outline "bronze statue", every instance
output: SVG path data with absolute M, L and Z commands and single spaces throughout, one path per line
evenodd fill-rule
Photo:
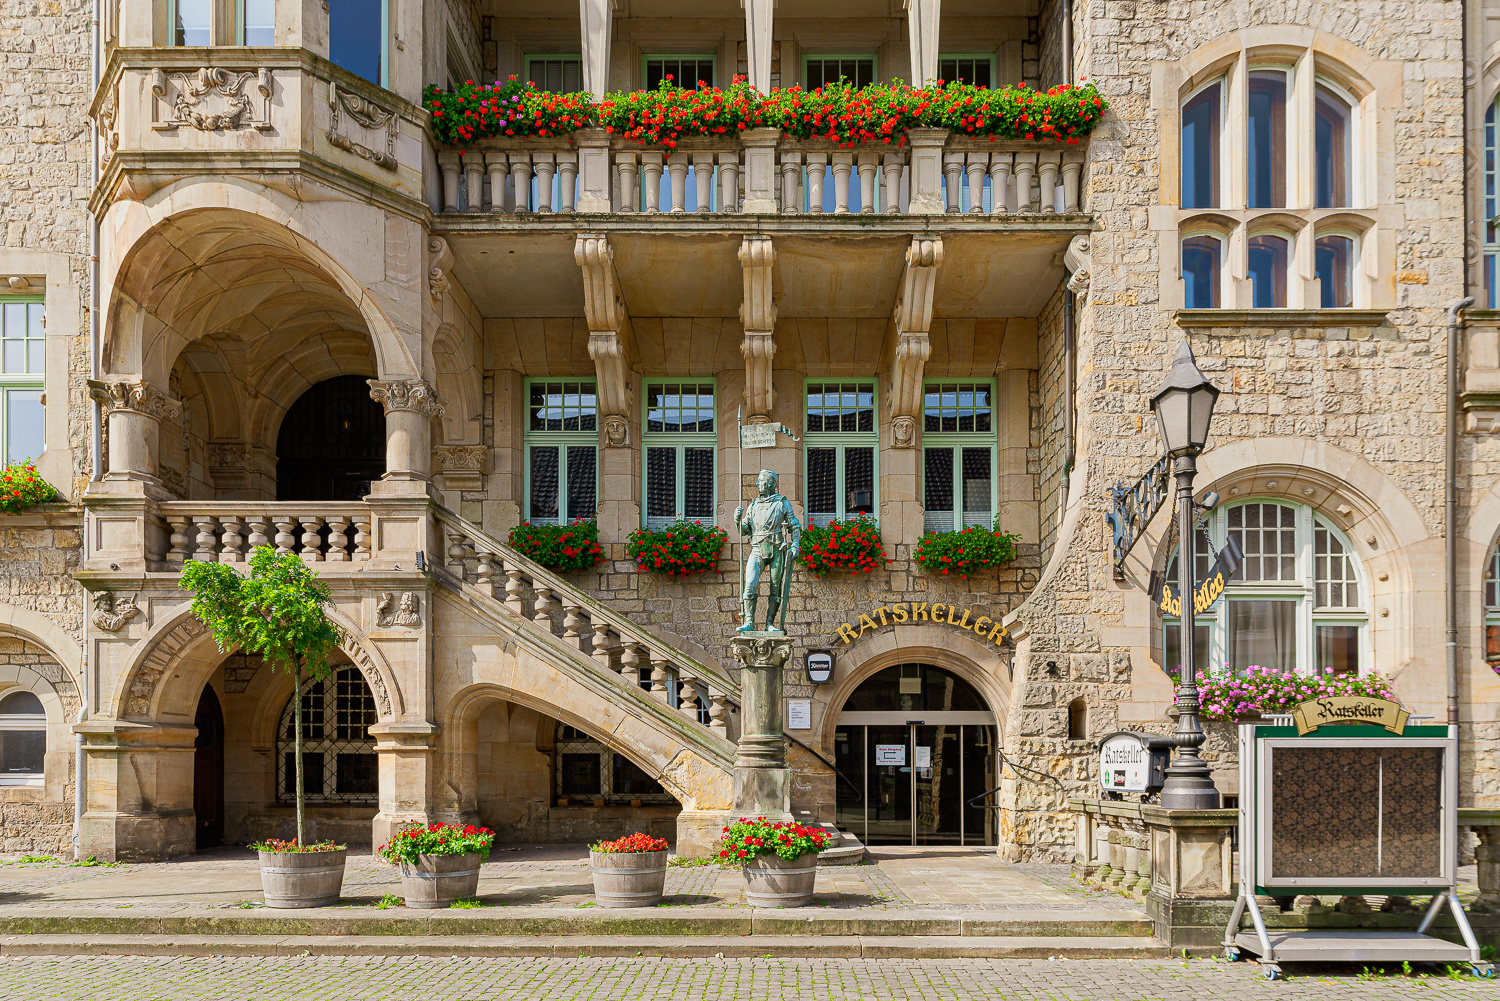
M 742 623 L 737 630 L 742 633 L 756 631 L 755 620 L 758 601 L 758 587 L 763 569 L 769 568 L 770 580 L 769 606 L 764 632 L 782 633 L 791 578 L 791 565 L 799 553 L 802 528 L 787 498 L 777 492 L 780 476 L 770 469 L 761 469 L 757 479 L 758 495 L 747 507 L 738 507 L 735 512 L 735 523 L 740 535 L 750 537 L 742 577 Z

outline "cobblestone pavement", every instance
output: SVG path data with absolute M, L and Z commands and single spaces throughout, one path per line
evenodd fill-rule
M 819 869 L 815 905 L 835 909 L 982 911 L 1036 911 L 1074 909 L 1139 911 L 1139 903 L 1117 894 L 1084 887 L 1070 877 L 1067 866 L 1015 865 L 998 860 L 991 850 L 937 848 L 882 848 L 872 850 L 867 864 Z M 261 887 L 256 855 L 245 848 L 225 848 L 172 862 L 73 867 L 56 861 L 30 862 L 13 859 L 0 865 L 0 912 L 39 907 L 122 909 L 134 907 L 184 911 L 212 908 L 261 906 Z M 593 906 L 587 847 L 580 845 L 500 846 L 482 868 L 479 898 L 489 906 L 554 908 Z M 712 909 L 744 908 L 744 880 L 737 869 L 709 865 L 670 868 L 664 906 Z M 348 854 L 342 907 L 369 907 L 400 891 L 399 873 L 365 851 Z
M 1265 983 L 1255 966 L 1212 961 L 1038 960 L 787 960 L 294 958 L 290 959 L 88 957 L 0 959 L 0 996 L 10 1001 L 85 999 L 89 1001 L 184 1001 L 188 999 L 375 1001 L 436 997 L 449 1001 L 527 1001 L 635 1001 L 639 999 L 779 1001 L 957 1001 L 983 998 L 1046 1001 L 1219 1001 L 1304 999 L 1308 1001 L 1494 999 L 1495 982 L 1450 980 L 1436 975 L 1358 979 L 1359 970 L 1290 972 L 1288 981 Z

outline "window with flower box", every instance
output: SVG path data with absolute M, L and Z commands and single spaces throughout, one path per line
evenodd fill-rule
M 857 88 L 868 86 L 876 80 L 876 57 L 872 55 L 836 55 L 820 54 L 804 56 L 803 86 L 805 90 L 812 91 L 841 80 Z
M 562 525 L 595 517 L 597 506 L 598 445 L 597 386 L 594 380 L 536 379 L 527 383 L 526 470 L 526 519 L 534 524 Z
M 45 333 L 43 300 L 38 297 L 6 297 L 0 304 L 0 437 L 5 463 L 40 457 L 44 447 L 44 408 L 42 403 L 45 371 Z
M 581 54 L 568 54 L 528 55 L 526 61 L 527 80 L 535 86 L 537 90 L 560 94 L 581 92 L 583 88 Z
M 693 380 L 647 380 L 643 394 L 645 409 L 642 440 L 645 490 L 644 523 L 646 528 L 659 529 L 679 520 L 713 522 L 715 514 L 717 445 L 714 382 L 710 379 Z
M 993 54 L 976 53 L 940 54 L 939 61 L 939 79 L 949 82 L 958 82 L 984 88 L 995 87 L 995 58 Z
M 874 517 L 878 509 L 876 394 L 874 381 L 830 380 L 808 380 L 805 386 L 805 419 L 804 448 L 806 468 L 805 508 L 808 524 L 821 526 L 866 515 Z
M 923 415 L 923 470 L 924 526 L 926 532 L 945 532 L 972 526 L 992 527 L 994 523 L 996 425 L 994 415 L 994 382 L 986 380 L 933 380 L 925 384 Z
M 674 84 L 688 90 L 696 89 L 701 81 L 711 87 L 716 85 L 714 56 L 703 54 L 681 54 L 653 55 L 649 54 L 643 57 L 644 90 L 653 90 L 666 78 Z
M 1215 553 L 1232 534 L 1244 550 L 1244 560 L 1215 606 L 1195 617 L 1195 663 L 1203 670 L 1227 668 L 1240 674 L 1253 665 L 1282 672 L 1356 674 L 1370 670 L 1367 648 L 1367 589 L 1356 557 L 1346 537 L 1308 506 L 1275 501 L 1248 501 L 1215 511 L 1205 523 L 1213 542 L 1200 531 L 1195 534 L 1195 581 L 1207 578 Z M 1176 618 L 1163 619 L 1163 667 L 1174 674 L 1180 663 L 1180 629 Z M 1177 553 L 1173 554 L 1166 572 L 1169 583 L 1178 580 Z

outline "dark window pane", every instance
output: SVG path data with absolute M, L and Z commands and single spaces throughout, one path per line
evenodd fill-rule
M 1183 208 L 1203 208 L 1216 206 L 1218 202 L 1218 168 L 1220 86 L 1216 84 L 1205 89 L 1184 106 L 1181 119 L 1181 204 Z
M 304 751 L 303 758 L 304 780 L 304 793 L 308 796 L 323 796 L 325 788 L 324 776 L 325 762 L 323 752 Z M 283 754 L 283 779 L 285 792 L 288 797 L 295 797 L 295 753 L 289 750 Z
M 673 518 L 676 514 L 676 479 L 677 475 L 676 448 L 647 448 L 647 518 Z
M 823 525 L 837 515 L 836 494 L 836 448 L 817 447 L 807 449 L 807 509 L 810 520 Z
M 1248 111 L 1249 115 L 1247 160 L 1249 208 L 1281 207 L 1286 205 L 1285 188 L 1285 135 L 1286 75 L 1280 72 L 1256 72 L 1249 75 Z
M 870 448 L 845 447 L 845 516 L 852 517 L 861 514 L 874 514 L 874 451 Z
M 1319 86 L 1316 91 L 1315 112 L 1315 165 L 1316 207 L 1343 207 L 1350 204 L 1350 109 L 1344 101 L 1325 87 Z
M 324 700 L 322 686 L 316 685 L 303 692 L 303 712 L 302 729 L 304 741 L 311 739 L 323 739 L 323 716 Z M 289 740 L 294 738 L 295 718 L 289 713 L 287 716 L 285 738 Z
M 596 496 L 597 463 L 595 446 L 568 446 L 567 453 L 568 505 L 567 516 L 570 521 L 593 518 L 597 507 Z
M 377 755 L 372 753 L 338 753 L 336 761 L 336 792 L 343 795 L 375 796 L 378 792 L 378 778 Z
M 1316 625 L 1316 658 L 1314 667 L 1320 674 L 1331 668 L 1336 675 L 1357 675 L 1359 671 L 1359 627 L 1355 625 L 1321 625 Z
M 696 89 L 700 81 L 710 86 L 714 85 L 714 63 L 712 59 L 699 59 L 675 57 L 647 60 L 646 73 L 646 89 L 655 89 L 664 78 L 670 78 L 675 85 L 688 89 Z
M 530 502 L 530 519 L 537 522 L 555 522 L 559 516 L 558 504 L 559 496 L 559 469 L 560 449 L 556 446 L 534 446 L 530 449 L 531 463 Z
M 666 792 L 660 784 L 631 760 L 620 754 L 614 754 L 612 766 L 612 790 L 615 794 L 630 795 L 645 795 L 660 794 Z
M 44 730 L 0 731 L 0 773 L 39 773 L 43 771 L 46 746 L 46 734 Z
M 1316 272 L 1321 284 L 1321 308 L 1348 308 L 1353 306 L 1352 282 L 1353 241 L 1349 237 L 1335 236 L 1317 238 L 1315 246 Z
M 1164 661 L 1161 667 L 1174 679 L 1179 678 L 1182 665 L 1181 652 L 1181 624 L 1175 620 L 1169 620 L 1164 623 Z M 1211 626 L 1195 619 L 1194 638 L 1194 671 L 1209 671 Z
M 962 456 L 963 470 L 964 528 L 974 524 L 990 528 L 992 521 L 990 516 L 991 504 L 991 450 L 987 448 L 964 448 Z
M 0 699 L 0 715 L 44 715 L 44 709 L 40 700 L 34 693 L 27 691 L 15 691 Z
M 601 792 L 601 777 L 600 758 L 597 753 L 565 753 L 560 756 L 560 793 L 566 796 L 598 796 Z
M 1284 308 L 1286 304 L 1286 285 L 1288 250 L 1287 241 L 1279 237 L 1267 235 L 1258 235 L 1249 239 L 1248 254 L 1248 265 L 1252 296 L 1252 308 Z
M 684 448 L 685 491 L 683 516 L 688 519 L 713 519 L 714 477 L 714 457 L 713 448 Z
M 329 57 L 332 62 L 376 84 L 381 85 L 383 6 L 384 0 L 328 0 L 329 26 Z
M 338 740 L 362 741 L 367 738 L 366 728 L 377 722 L 374 698 L 362 675 L 357 668 L 344 668 L 339 670 L 337 677 L 336 718 L 335 733 Z
M 946 511 L 952 513 L 954 497 L 954 457 L 952 448 L 925 448 L 924 453 L 924 506 L 928 512 Z
M 1295 618 L 1296 602 L 1291 600 L 1234 600 L 1228 602 L 1228 663 L 1237 674 L 1252 666 L 1268 668 L 1284 673 L 1294 671 L 1296 664 L 1295 639 Z
M 1186 308 L 1217 308 L 1219 304 L 1219 268 L 1220 241 L 1207 235 L 1184 239 L 1182 245 L 1182 275 L 1184 282 L 1184 304 Z

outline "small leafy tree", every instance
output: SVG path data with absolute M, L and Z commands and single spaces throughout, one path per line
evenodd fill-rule
M 298 844 L 305 844 L 302 703 L 302 680 L 327 677 L 331 670 L 328 659 L 340 640 L 338 631 L 327 616 L 328 587 L 317 579 L 315 570 L 295 554 L 277 555 L 272 547 L 262 545 L 250 554 L 248 576 L 243 576 L 227 563 L 191 562 L 182 569 L 181 587 L 194 593 L 190 611 L 210 629 L 221 652 L 239 649 L 248 654 L 260 654 L 268 665 L 288 671 L 293 679 L 296 836 Z

